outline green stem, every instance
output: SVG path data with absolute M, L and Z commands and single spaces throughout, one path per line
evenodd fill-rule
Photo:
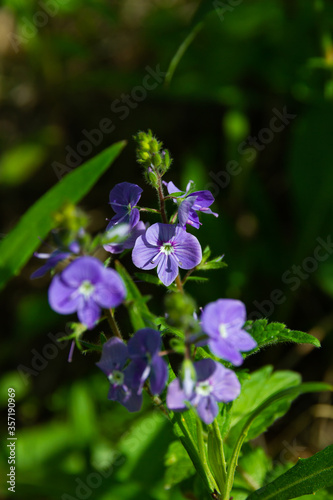
M 202 423 L 200 419 L 197 416 L 197 434 L 198 446 L 199 454 L 203 468 L 210 484 L 214 485 L 214 489 L 217 490 L 217 485 L 214 477 L 213 476 L 208 464 L 204 440 L 203 435 Z
M 119 328 L 114 318 L 113 310 L 111 308 L 105 310 L 108 321 L 114 335 L 120 339 L 123 340 L 123 338 Z
M 170 422 L 171 420 L 169 413 L 165 407 L 162 401 L 158 396 L 154 396 L 152 393 L 148 384 L 145 384 L 144 388 L 148 394 L 152 401 L 155 406 L 158 407 L 161 412 L 167 417 Z
M 189 277 L 197 268 L 197 266 L 193 268 L 188 271 L 184 277 L 182 281 L 182 285 L 184 285 Z
M 177 289 L 178 287 L 179 292 L 184 293 L 184 291 L 181 279 L 180 278 L 180 274 L 178 274 L 175 281 L 176 281 Z
M 165 206 L 165 202 L 163 190 L 162 181 L 160 176 L 159 175 L 158 182 L 158 186 L 157 190 L 158 194 L 160 209 L 162 220 L 163 223 L 168 224 L 168 220 Z
M 140 211 L 145 212 L 156 213 L 160 214 L 161 213 L 160 210 L 151 208 L 141 207 L 135 207 L 133 208 L 138 208 Z
M 215 441 L 216 442 L 219 455 L 221 457 L 222 467 L 220 473 L 221 471 L 221 478 L 223 483 L 223 488 L 225 488 L 225 486 L 227 478 L 227 467 L 225 458 L 223 442 L 220 431 L 217 421 L 217 419 L 214 419 L 213 424 L 213 433 Z M 221 493 L 221 495 L 223 490 L 222 488 Z M 219 486 L 222 486 L 222 485 L 219 484 Z

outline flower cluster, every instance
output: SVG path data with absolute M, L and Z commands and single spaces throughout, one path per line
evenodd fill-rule
M 220 299 L 205 306 L 202 311 L 201 318 L 197 317 L 193 300 L 184 293 L 183 287 L 190 274 L 196 269 L 221 267 L 220 258 L 207 262 L 207 252 L 202 253 L 201 246 L 196 236 L 187 231 L 187 227 L 200 229 L 199 213 L 204 213 L 219 216 L 209 208 L 214 202 L 214 196 L 207 190 L 196 191 L 191 180 L 184 191 L 180 191 L 172 181 L 164 182 L 162 178 L 171 164 L 170 155 L 150 133 L 146 134 L 139 132 L 137 139 L 139 143 L 138 162 L 144 166 L 146 180 L 156 190 L 159 201 L 159 209 L 145 208 L 138 206 L 143 191 L 138 185 L 127 182 L 118 183 L 110 191 L 109 202 L 114 213 L 106 228 L 104 235 L 86 239 L 83 228 L 79 228 L 80 237 L 60 244 L 51 255 L 38 255 L 47 258 L 47 263 L 32 276 L 42 276 L 46 271 L 57 268 L 48 291 L 49 303 L 52 309 L 61 314 L 77 313 L 80 322 L 87 329 L 95 328 L 104 310 L 115 336 L 103 343 L 101 360 L 96 364 L 107 377 L 110 383 L 108 398 L 121 404 L 131 412 L 140 410 L 142 403 L 142 393 L 145 388 L 152 395 L 163 395 L 169 376 L 169 368 L 164 356 L 183 353 L 184 358 L 180 368 L 171 378 L 166 394 L 166 404 L 168 409 L 175 412 L 193 408 L 202 421 L 210 425 L 218 414 L 219 404 L 233 401 L 240 394 L 240 384 L 235 372 L 216 361 L 216 357 L 237 367 L 243 363 L 243 352 L 248 352 L 256 348 L 256 342 L 244 328 L 246 313 L 244 304 L 238 300 Z M 108 267 L 112 254 L 119 254 L 132 249 L 132 262 L 137 268 L 147 271 L 157 268 L 157 275 L 161 283 L 170 288 L 166 302 L 167 315 L 157 322 L 145 317 L 142 323 L 154 327 L 159 324 L 161 331 L 146 327 L 138 330 L 125 343 L 113 316 L 113 309 L 123 303 L 128 292 L 127 307 L 132 307 L 134 297 L 140 297 L 128 273 L 123 274 L 126 284 L 116 270 Z M 167 344 L 168 350 L 162 351 L 162 333 L 168 335 L 168 324 L 178 332 L 178 350 L 172 347 L 172 340 Z M 158 213 L 161 217 L 161 221 L 148 226 L 140 218 L 141 211 Z M 106 264 L 96 258 L 98 245 L 111 254 Z M 199 351 L 206 344 L 215 356 L 215 360 L 206 357 L 208 351 Z M 174 210 L 172 217 L 167 216 L 167 202 Z M 188 271 L 182 281 L 179 269 Z M 57 265 L 60 261 L 64 261 L 61 272 Z
M 142 390 L 145 382 L 149 377 L 151 393 L 160 394 L 164 389 L 168 376 L 167 364 L 160 355 L 161 343 L 160 333 L 149 328 L 137 331 L 127 344 L 116 338 L 112 338 L 104 344 L 101 361 L 97 364 L 107 376 L 110 382 L 109 399 L 117 401 L 124 405 L 129 411 L 136 411 L 141 408 L 142 398 Z M 191 362 L 187 363 L 188 367 L 181 376 L 173 380 L 168 387 L 166 402 L 169 409 L 173 411 L 185 411 L 191 407 L 195 409 L 203 422 L 210 425 L 218 413 L 218 402 L 227 403 L 237 398 L 240 392 L 240 384 L 235 373 L 221 364 L 211 359 L 201 359 L 193 364 L 194 369 L 191 373 Z M 245 306 L 240 301 L 228 299 L 221 299 L 215 302 L 210 303 L 204 308 L 201 318 L 202 331 L 207 334 L 207 342 L 214 353 L 224 360 L 229 361 L 238 366 L 244 361 L 240 353 L 255 349 L 256 343 L 252 337 L 242 328 L 245 321 Z
M 108 378 L 110 385 L 108 396 L 110 400 L 117 401 L 127 408 L 131 412 L 140 410 L 142 403 L 142 390 L 145 382 L 149 379 L 151 392 L 155 395 L 160 394 L 163 390 L 167 382 L 168 374 L 167 364 L 159 354 L 161 347 L 161 338 L 159 332 L 149 328 L 137 330 L 134 336 L 130 339 L 127 345 L 119 338 L 113 337 L 104 344 L 101 359 L 97 365 L 105 374 Z

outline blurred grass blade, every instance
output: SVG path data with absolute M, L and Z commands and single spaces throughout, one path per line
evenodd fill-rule
M 66 202 L 77 203 L 92 187 L 117 157 L 125 146 L 126 142 L 122 141 L 111 146 L 67 175 L 62 179 L 35 203 L 22 217 L 14 229 L 0 242 L 0 290 L 12 276 L 17 274 L 40 244 L 39 238 L 44 238 L 52 228 L 56 227 L 56 223 L 53 219 L 53 214 L 60 209 Z
M 203 26 L 203 22 L 199 22 L 190 32 L 179 47 L 177 51 L 173 57 L 169 65 L 165 79 L 165 84 L 167 87 L 170 83 L 174 73 L 179 63 L 187 49 Z
M 172 79 L 174 73 L 178 65 L 184 54 L 198 33 L 204 25 L 204 19 L 208 13 L 209 13 L 213 10 L 218 10 L 218 6 L 214 5 L 216 4 L 210 0 L 202 0 L 192 19 L 190 26 L 188 35 L 186 37 L 179 47 L 172 59 L 169 65 L 165 79 L 165 85 L 168 86 Z
M 299 497 L 305 495 L 313 494 L 324 487 L 328 487 L 333 485 L 333 445 L 331 445 L 307 459 L 299 459 L 296 465 L 276 479 L 272 482 L 249 495 L 246 500 L 287 500 Z

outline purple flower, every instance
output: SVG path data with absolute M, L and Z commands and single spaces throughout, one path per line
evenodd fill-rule
M 92 329 L 100 316 L 101 308 L 112 308 L 118 306 L 124 299 L 126 294 L 125 287 L 121 278 L 115 270 L 105 268 L 103 264 L 96 258 L 87 256 L 78 258 L 67 266 L 62 273 L 55 276 L 52 281 L 49 290 L 49 303 L 52 309 L 61 314 L 70 314 L 77 311 L 80 322 L 87 326 L 88 329 Z
M 68 247 L 62 246 L 54 251 L 50 254 L 44 253 L 39 253 L 35 252 L 34 256 L 40 259 L 45 259 L 47 262 L 33 273 L 31 274 L 30 278 L 34 279 L 42 277 L 49 271 L 55 268 L 58 263 L 66 259 L 72 255 L 80 253 L 80 246 L 77 241 L 73 241 Z
M 188 224 L 198 229 L 201 224 L 197 212 L 203 212 L 218 217 L 218 214 L 211 211 L 208 207 L 214 202 L 214 197 L 209 190 L 198 191 L 188 194 L 191 188 L 193 181 L 190 181 L 187 186 L 185 192 L 182 192 L 174 197 L 176 202 L 177 198 L 182 198 L 183 200 L 180 204 L 178 210 L 178 218 L 181 226 Z M 168 194 L 179 193 L 180 191 L 174 184 L 173 182 L 169 182 L 167 185 Z
M 201 247 L 196 237 L 186 232 L 182 227 L 169 224 L 156 223 L 147 229 L 145 234 L 137 238 L 132 254 L 133 263 L 140 269 L 149 270 L 157 267 L 157 272 L 159 279 L 163 282 L 165 286 L 168 286 L 174 281 L 178 274 L 178 267 L 185 269 L 191 269 L 200 263 L 202 258 L 202 254 Z
M 110 383 L 110 387 L 108 395 L 108 399 L 115 401 L 117 401 L 127 408 L 130 412 L 139 411 L 142 404 L 142 395 L 137 393 L 137 384 L 135 384 L 131 365 L 125 367 L 128 360 L 128 348 L 125 343 L 115 337 L 113 337 L 103 344 L 101 360 L 96 365 L 105 373 Z
M 243 328 L 246 318 L 246 311 L 245 306 L 240 300 L 226 299 L 220 299 L 205 306 L 201 317 L 202 329 L 209 336 L 208 343 L 210 348 L 213 353 L 221 358 L 230 362 L 237 366 L 242 364 L 243 358 L 239 351 L 248 351 L 256 347 L 256 342 Z
M 129 223 L 132 229 L 139 222 L 140 214 L 138 209 L 134 208 L 137 204 L 141 196 L 142 190 L 138 185 L 126 182 L 123 182 L 116 185 L 110 192 L 109 199 L 112 209 L 117 213 L 111 220 L 108 226 L 109 229 L 116 224 L 121 223 Z
M 222 365 L 210 359 L 202 359 L 194 364 L 197 378 L 191 395 L 186 396 L 184 391 L 178 378 L 173 380 L 168 387 L 167 400 L 167 404 L 168 408 L 174 411 L 182 411 L 188 409 L 187 402 L 196 409 L 201 420 L 207 424 L 212 423 L 218 413 L 218 407 L 217 402 L 229 402 L 237 398 L 240 392 L 240 384 L 234 372 L 226 368 Z
M 145 224 L 140 220 L 130 231 L 129 236 L 121 243 L 113 243 L 106 245 L 104 245 L 104 249 L 110 253 L 115 254 L 122 253 L 124 250 L 133 248 L 137 238 L 144 233 L 146 229 Z M 106 230 L 111 229 L 114 225 L 111 221 Z
M 168 370 L 166 362 L 159 356 L 159 352 L 161 349 L 161 336 L 159 332 L 150 328 L 145 328 L 137 331 L 133 337 L 128 341 L 128 350 L 129 356 L 133 361 L 135 371 L 139 379 L 139 391 L 141 391 L 144 383 L 149 377 L 150 382 L 150 387 L 153 394 L 160 394 L 163 390 L 167 381 L 168 375 Z
M 30 279 L 34 279 L 42 277 L 49 271 L 55 268 L 58 263 L 59 262 L 68 258 L 71 254 L 71 252 L 65 252 L 60 250 L 56 250 L 50 254 L 42 253 L 35 253 L 34 256 L 40 259 L 46 259 L 46 263 L 31 274 Z

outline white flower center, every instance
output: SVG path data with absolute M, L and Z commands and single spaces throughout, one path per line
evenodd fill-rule
M 228 336 L 227 329 L 225 324 L 221 323 L 219 326 L 219 332 L 222 338 L 227 338 Z
M 195 390 L 198 395 L 203 396 L 207 396 L 212 392 L 213 388 L 209 381 L 204 381 L 198 383 Z
M 79 288 L 79 293 L 85 297 L 85 298 L 89 298 L 93 292 L 95 288 L 93 284 L 89 281 L 88 280 L 84 280 L 81 284 Z
M 119 386 L 123 385 L 124 379 L 124 374 L 121 372 L 117 370 L 114 370 L 108 377 L 109 380 L 111 384 L 118 386 Z
M 168 255 L 169 255 L 175 252 L 173 245 L 170 243 L 164 243 L 160 248 L 160 252 L 165 254 Z

